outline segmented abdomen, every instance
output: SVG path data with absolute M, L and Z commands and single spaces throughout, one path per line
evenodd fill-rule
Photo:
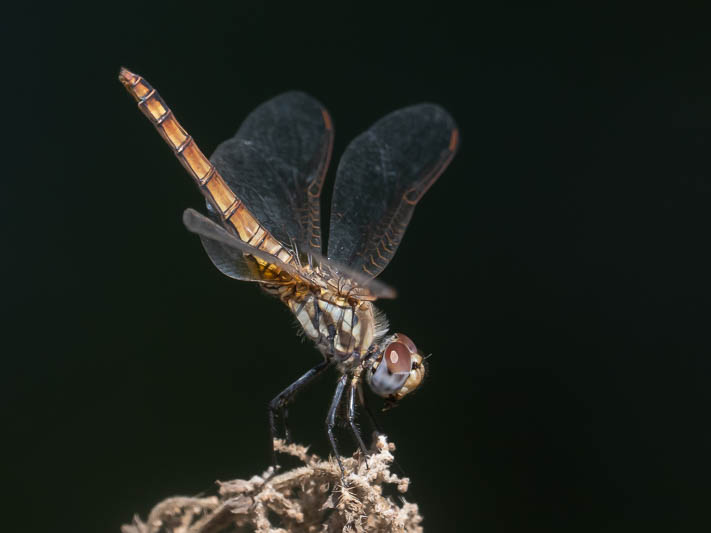
M 276 256 L 286 263 L 293 263 L 295 259 L 291 252 L 283 247 L 259 222 L 230 188 L 216 169 L 204 155 L 191 137 L 183 128 L 155 89 L 141 76 L 122 68 L 119 75 L 120 80 L 129 93 L 137 100 L 139 108 L 154 126 L 172 149 L 177 158 L 190 174 L 204 196 L 221 218 L 224 226 L 233 228 L 241 239 L 250 244 Z

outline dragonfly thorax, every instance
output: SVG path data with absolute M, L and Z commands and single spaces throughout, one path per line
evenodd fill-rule
M 336 357 L 340 363 L 349 366 L 363 359 L 373 344 L 387 332 L 387 322 L 381 313 L 377 311 L 371 302 L 348 298 L 339 293 L 326 290 L 301 292 L 296 290 L 289 295 L 283 295 L 282 299 L 292 311 L 307 337 L 316 343 L 317 347 L 326 355 Z

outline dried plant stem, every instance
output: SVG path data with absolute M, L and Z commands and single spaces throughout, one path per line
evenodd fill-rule
M 261 475 L 250 479 L 219 482 L 219 495 L 205 498 L 173 497 L 160 502 L 153 508 L 145 522 L 135 515 L 132 524 L 122 526 L 122 533 L 183 533 L 256 532 L 260 533 L 311 532 L 421 532 L 421 518 L 416 504 L 406 502 L 403 497 L 392 498 L 383 494 L 384 485 L 394 485 L 402 495 L 408 490 L 409 479 L 400 477 L 390 472 L 395 446 L 381 434 L 374 442 L 372 453 L 365 462 L 358 451 L 352 458 L 340 458 L 348 474 L 343 481 L 337 462 L 331 458 L 326 461 L 311 453 L 306 447 L 275 440 L 277 451 L 297 457 L 305 465 L 274 475 L 271 468 Z

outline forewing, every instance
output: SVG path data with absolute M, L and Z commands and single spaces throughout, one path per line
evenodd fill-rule
M 328 113 L 318 101 L 303 92 L 287 92 L 260 105 L 244 121 L 235 136 L 219 145 L 210 159 L 230 187 L 265 228 L 286 245 L 296 244 L 302 252 L 321 251 L 320 209 L 320 194 L 330 158 L 333 141 L 332 122 Z
M 417 203 L 450 162 L 458 148 L 458 130 L 452 117 L 441 106 L 424 103 L 398 110 L 384 117 L 350 143 L 342 157 L 338 168 L 332 205 L 327 257 L 371 277 L 377 276 L 389 263 L 398 247 Z

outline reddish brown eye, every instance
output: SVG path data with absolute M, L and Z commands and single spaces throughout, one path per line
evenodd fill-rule
M 417 349 L 414 343 L 410 338 L 405 335 L 401 333 L 397 333 L 397 335 L 398 341 L 405 345 L 411 353 L 417 353 Z
M 411 355 L 407 346 L 401 342 L 393 342 L 385 349 L 384 358 L 389 372 L 393 374 L 400 373 L 409 373 L 411 369 Z

